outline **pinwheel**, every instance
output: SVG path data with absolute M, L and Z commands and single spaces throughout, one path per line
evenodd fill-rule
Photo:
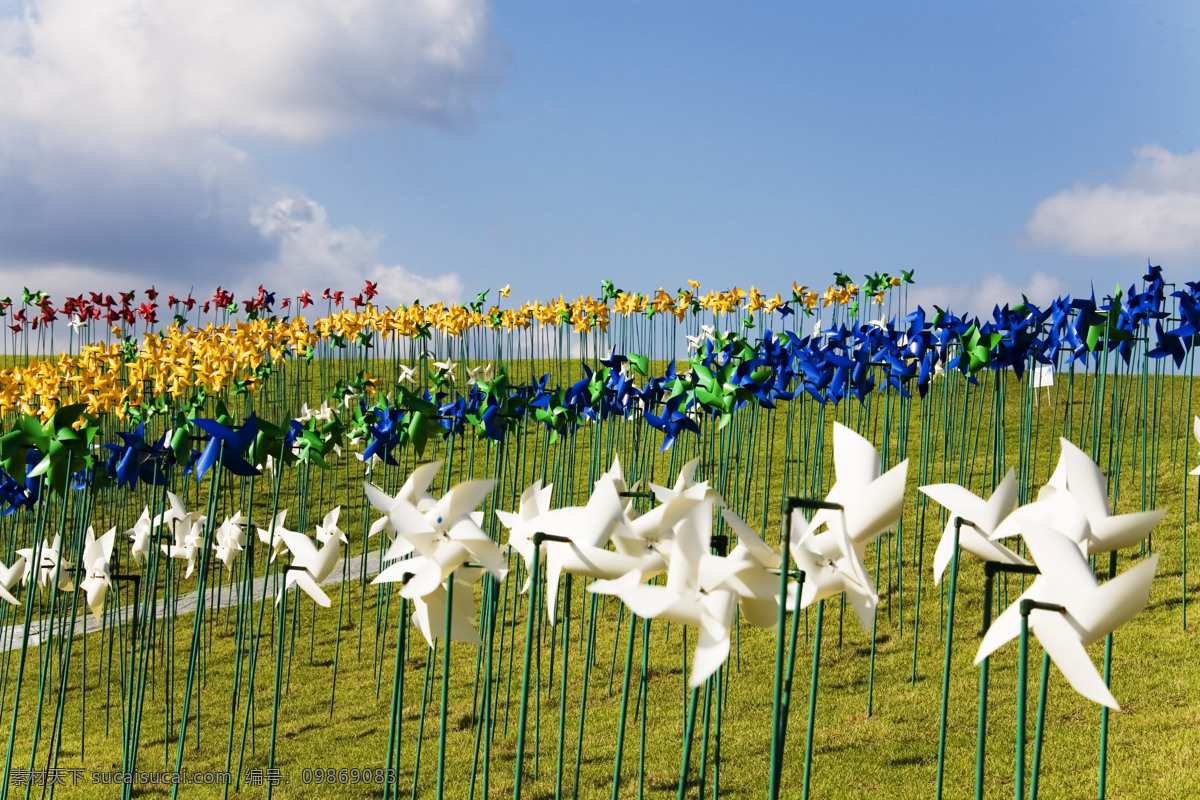
M 789 551 L 798 568 L 805 573 L 800 595 L 800 607 L 805 608 L 818 601 L 844 593 L 868 634 L 872 632 L 878 596 L 864 566 L 862 555 L 844 526 L 831 526 L 829 530 L 819 535 L 813 533 L 813 526 L 797 508 L 792 513 L 790 546 Z M 789 584 L 788 595 L 789 601 L 795 595 L 794 584 Z
M 486 382 L 490 380 L 492 367 L 490 363 L 486 363 L 476 367 L 468 367 L 468 385 L 473 386 L 480 382 Z
M 111 576 L 109 570 L 109 561 L 111 557 L 116 535 L 115 526 L 97 539 L 93 529 L 90 525 L 85 533 L 84 548 L 82 556 L 83 578 L 80 583 L 80 587 L 85 593 L 87 605 L 98 625 L 103 625 L 102 615 L 107 591 L 111 586 Z
M 385 512 L 385 516 L 374 522 L 369 531 L 369 538 L 382 531 L 387 531 L 394 538 L 396 530 L 391 527 L 390 517 L 387 513 L 393 506 L 402 501 L 414 507 L 420 512 L 426 512 L 436 503 L 436 499 L 427 492 L 428 486 L 442 465 L 441 460 L 415 467 L 394 497 L 388 495 L 372 484 L 364 483 L 364 489 L 369 502 L 376 510 Z
M 624 520 L 623 507 L 616 482 L 620 467 L 616 464 L 617 474 L 607 473 L 598 480 L 587 505 L 549 509 L 552 487 L 542 488 L 538 482 L 523 491 L 521 504 L 516 514 L 497 511 L 502 524 L 509 529 L 508 546 L 525 560 L 528 576 L 524 589 L 528 589 L 533 576 L 535 532 L 554 537 L 540 545 L 545 554 L 547 588 L 546 605 L 549 618 L 553 624 L 559 578 L 563 572 L 594 577 L 615 577 L 638 567 L 642 553 L 636 555 L 606 550 L 605 546 Z
M 184 578 L 190 578 L 197 566 L 197 561 L 203 541 L 203 532 L 205 517 L 201 517 L 187 526 L 179 525 L 175 526 L 174 544 L 164 544 L 160 546 L 162 553 L 170 558 L 184 561 L 188 564 Z
M 998 616 L 983 639 L 976 657 L 977 664 L 1004 644 L 1020 635 L 1022 599 L 1063 606 L 1062 614 L 1042 611 L 1030 615 L 1029 628 L 1074 689 L 1088 699 L 1115 710 L 1120 707 L 1086 653 L 1086 646 L 1102 638 L 1139 613 L 1147 602 L 1157 563 L 1157 554 L 1103 584 L 1098 583 L 1087 560 L 1075 541 L 1050 527 L 1027 522 L 1032 531 L 1024 539 L 1041 573 L 1010 607 Z
M 524 558 L 527 566 L 526 581 L 522 591 L 527 591 L 532 577 L 529 567 L 532 561 L 533 546 L 525 525 L 551 511 L 550 507 L 553 487 L 549 486 L 544 487 L 539 479 L 524 489 L 520 497 L 517 513 L 496 509 L 495 513 L 502 525 L 510 531 L 508 546 Z M 512 531 L 520 529 L 520 537 L 514 540 Z
M 662 619 L 696 627 L 699 631 L 689 684 L 693 688 L 700 686 L 726 661 L 730 647 L 730 634 L 734 613 L 743 595 L 760 604 L 774 593 L 773 576 L 754 555 L 761 540 L 733 556 L 715 556 L 710 553 L 713 502 L 705 501 L 698 504 L 677 526 L 664 586 L 646 585 L 640 572 L 634 571 L 616 579 L 597 580 L 588 587 L 591 592 L 618 596 L 633 613 L 647 619 Z M 761 607 L 752 604 L 749 617 L 761 620 Z M 767 613 L 767 625 L 773 621 Z
M 348 544 L 348 539 L 344 531 L 339 528 L 337 524 L 342 506 L 338 506 L 325 514 L 322 522 L 316 526 L 316 538 L 319 542 L 324 543 L 328 542 L 332 538 L 336 538 L 343 544 Z
M 612 533 L 612 541 L 616 551 L 629 555 L 641 556 L 659 550 L 663 542 L 673 539 L 675 526 L 701 502 L 707 502 L 724 509 L 725 504 L 721 495 L 704 482 L 695 482 L 695 471 L 700 463 L 698 458 L 690 461 L 681 468 L 672 487 L 668 488 L 651 483 L 650 489 L 660 503 L 640 516 L 628 501 L 624 505 L 625 519 Z M 610 473 L 621 487 L 625 482 L 620 477 L 620 464 L 616 462 Z
M 473 585 L 483 572 L 479 569 L 467 567 L 456 570 L 452 581 L 453 605 L 450 628 L 451 640 L 475 646 L 482 646 L 475 619 Z M 446 626 L 447 590 L 444 582 L 435 589 L 421 596 L 413 598 L 413 608 L 412 619 L 431 648 L 435 646 L 435 639 L 442 636 Z
M 239 510 L 233 517 L 227 517 L 216 531 L 214 548 L 216 557 L 223 563 L 227 570 L 232 568 L 232 563 L 238 552 L 242 551 L 246 543 L 246 535 L 244 527 L 247 520 Z
M 38 584 L 44 588 L 48 585 L 57 587 L 63 591 L 70 591 L 75 587 L 69 571 L 75 566 L 72 562 L 61 557 L 61 534 L 56 533 L 52 541 L 48 542 L 44 540 L 39 554 L 38 567 Z M 15 551 L 24 561 L 23 583 L 28 585 L 33 568 L 33 548 L 22 548 Z
M 255 442 L 258 431 L 256 415 L 252 412 L 235 432 L 218 420 L 227 419 L 227 414 L 220 414 L 217 420 L 201 419 L 191 419 L 192 424 L 209 434 L 211 438 L 202 453 L 196 466 L 197 481 L 219 461 L 224 469 L 236 475 L 247 476 L 259 474 L 258 470 L 250 463 L 244 457 Z
M 810 528 L 818 533 L 813 539 L 820 539 L 820 526 L 825 525 L 830 532 L 844 531 L 861 561 L 865 554 L 865 548 L 898 520 L 902 511 L 908 463 L 907 459 L 881 475 L 881 460 L 878 452 L 869 441 L 843 425 L 834 422 L 833 451 L 836 480 L 825 499 L 827 503 L 840 506 L 842 510 L 820 509 L 813 515 Z M 831 557 L 839 551 L 836 546 L 822 545 L 821 550 Z
M 278 512 L 268 529 L 255 525 L 259 540 L 271 548 L 271 554 L 267 563 L 272 563 L 275 559 L 286 547 L 282 534 L 290 531 L 283 527 L 288 511 L 284 509 Z
M 0 562 L 0 598 L 14 605 L 21 605 L 12 593 L 12 591 L 25 572 L 26 558 L 19 554 L 10 567 Z
M 300 532 L 281 530 L 278 534 L 292 555 L 292 568 L 287 571 L 284 585 L 277 596 L 276 605 L 281 601 L 288 588 L 297 586 L 322 607 L 329 607 L 332 603 L 320 586 L 332 573 L 340 558 L 342 541 L 340 537 L 331 535 L 319 549 L 311 538 Z
M 149 508 L 145 507 L 141 515 L 135 523 L 134 527 L 124 532 L 131 540 L 131 553 L 134 563 L 141 564 L 148 557 L 153 527 L 149 513 Z
M 1012 551 L 989 538 L 1001 523 L 1015 508 L 1017 499 L 1017 488 L 1014 470 L 1010 469 L 987 502 L 957 484 L 939 484 L 920 487 L 918 489 L 948 510 L 949 517 L 936 551 L 933 564 L 935 585 L 939 583 L 953 555 L 955 543 L 955 531 L 958 527 L 958 543 L 961 548 L 983 560 L 1002 563 L 1029 565 L 1027 561 Z M 956 516 L 966 522 L 960 527 L 955 525 Z
M 1041 530 L 1048 526 L 1071 538 L 1086 555 L 1109 552 L 1140 543 L 1165 515 L 1165 509 L 1114 515 L 1110 514 L 1106 477 L 1091 458 L 1065 438 L 1060 438 L 1062 451 L 1054 472 L 1034 502 L 1018 508 L 996 528 L 992 535 L 995 540 L 1023 533 L 1029 538 L 1028 530 Z
M 383 558 L 393 562 L 415 551 L 424 559 L 414 565 L 411 559 L 394 564 L 383 571 L 373 582 L 378 583 L 403 580 L 406 573 L 413 573 L 405 582 L 400 595 L 410 599 L 426 595 L 441 585 L 452 572 L 471 561 L 484 567 L 499 580 L 507 572 L 507 561 L 499 548 L 472 517 L 472 512 L 494 488 L 495 480 L 473 480 L 456 485 L 424 513 L 403 497 L 393 498 L 387 510 L 389 521 L 398 537 Z
M 648 424 L 664 433 L 664 440 L 659 451 L 665 451 L 671 448 L 679 434 L 685 431 L 699 434 L 699 428 L 694 420 L 684 411 L 679 410 L 688 398 L 681 394 L 666 400 L 662 415 L 656 415 L 646 411 L 644 417 Z
M 416 383 L 416 368 L 407 366 L 402 364 L 398 364 L 399 376 L 397 379 L 397 384 L 409 384 L 411 385 Z
M 170 558 L 186 561 L 188 565 L 186 577 L 190 577 L 196 566 L 196 560 L 203 537 L 203 532 L 206 516 L 199 512 L 189 512 L 181 498 L 173 493 L 167 491 L 170 508 L 154 518 L 151 524 L 151 529 L 167 525 L 174 543 L 161 545 L 162 552 Z M 139 542 L 135 538 L 135 550 Z

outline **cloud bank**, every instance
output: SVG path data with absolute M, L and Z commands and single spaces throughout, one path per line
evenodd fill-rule
M 1151 144 L 1141 148 L 1133 165 L 1117 181 L 1095 185 L 1078 184 L 1040 202 L 1026 225 L 1026 233 L 1033 244 L 1058 249 L 1073 254 L 1093 256 L 1126 255 L 1155 259 L 1166 256 L 1200 256 L 1200 151 L 1182 155 L 1174 154 L 1160 146 Z
M 311 277 L 349 287 L 370 277 L 408 300 L 408 292 L 426 291 L 422 298 L 456 299 L 462 288 L 454 275 L 424 278 L 378 261 L 379 236 L 352 227 L 330 228 L 321 204 L 260 174 L 246 153 L 231 143 L 238 136 L 266 142 L 315 143 L 362 125 L 380 122 L 455 127 L 470 125 L 475 97 L 498 80 L 485 0 L 364 0 L 351 4 L 329 0 L 209 0 L 200 4 L 178 0 L 28 0 L 0 7 L 17 11 L 0 19 L 0 276 L 39 274 L 39 278 L 70 285 L 86 278 L 256 285 Z

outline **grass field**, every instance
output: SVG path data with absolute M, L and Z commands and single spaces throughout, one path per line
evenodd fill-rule
M 534 423 L 501 446 L 465 441 L 424 454 L 447 460 L 446 484 L 474 474 L 497 476 L 497 507 L 512 509 L 522 486 L 542 475 L 556 485 L 555 505 L 585 502 L 589 479 L 617 453 L 632 477 L 667 482 L 688 457 L 702 456 L 701 471 L 769 543 L 777 542 L 782 497 L 793 492 L 822 495 L 831 482 L 830 432 L 835 416 L 882 446 L 888 465 L 910 458 L 904 522 L 867 561 L 881 591 L 872 679 L 870 637 L 835 599 L 826 604 L 815 723 L 812 796 L 930 798 L 936 781 L 946 583 L 934 588 L 929 567 L 944 520 L 938 507 L 919 503 L 918 484 L 955 480 L 984 495 L 1009 466 L 1016 467 L 1027 490 L 1035 490 L 1050 472 L 1060 433 L 1101 454 L 1122 513 L 1143 507 L 1143 474 L 1147 474 L 1146 505 L 1169 509 L 1151 544 L 1161 558 L 1149 608 L 1114 636 L 1112 687 L 1123 709 L 1110 717 L 1107 797 L 1193 797 L 1200 789 L 1200 667 L 1194 626 L 1182 629 L 1182 596 L 1195 603 L 1200 586 L 1192 569 L 1183 586 L 1183 480 L 1195 461 L 1183 380 L 1142 378 L 1079 376 L 1032 405 L 1016 383 L 965 390 L 959 377 L 944 379 L 925 400 L 873 399 L 870 406 L 819 407 L 806 398 L 772 412 L 745 410 L 727 430 L 681 440 L 672 453 L 654 454 L 662 437 L 639 423 L 602 423 L 552 443 Z M 324 610 L 305 599 L 288 603 L 275 761 L 284 779 L 274 797 L 378 797 L 379 784 L 316 784 L 310 769 L 384 767 L 399 616 L 398 598 L 352 579 Z M 73 640 L 63 680 L 64 641 L 7 655 L 0 686 L 0 710 L 7 725 L 16 720 L 13 768 L 83 769 L 82 778 L 53 790 L 64 797 L 112 797 L 112 786 L 92 786 L 92 774 L 119 768 L 125 638 L 106 633 Z M 245 796 L 266 795 L 265 787 L 245 785 L 246 769 L 267 767 L 274 691 L 276 606 L 244 608 L 262 634 L 249 703 L 250 653 L 238 649 L 236 608 L 205 615 L 197 687 L 182 762 L 190 772 L 233 770 Z M 601 598 L 592 617 L 591 597 L 577 580 L 571 592 L 564 730 L 564 796 L 572 795 L 589 626 L 595 627 L 577 792 L 580 797 L 610 797 L 629 627 L 616 598 Z M 776 634 L 741 624 L 724 676 L 720 738 L 715 737 L 716 712 L 697 726 L 688 796 L 697 796 L 704 758 L 704 793 L 734 798 L 766 794 Z M 618 797 L 674 797 L 679 778 L 692 631 L 654 621 L 645 640 L 638 620 L 631 687 L 636 697 L 644 642 L 649 651 L 644 725 L 631 696 Z M 959 577 L 951 670 L 945 797 L 973 797 L 980 669 L 972 665 L 982 621 L 982 568 L 964 556 Z M 1096 796 L 1101 709 L 1075 694 L 1051 666 L 1039 792 L 1043 798 Z M 169 771 L 174 765 L 194 619 L 185 615 L 154 629 L 137 768 Z M 502 583 L 493 657 L 497 702 L 487 797 L 511 797 L 527 601 L 519 567 Z M 428 648 L 408 624 L 398 789 L 405 796 L 434 796 L 442 679 L 440 648 L 427 671 Z M 558 628 L 540 624 L 535 635 L 524 797 L 555 797 L 564 655 Z M 446 797 L 483 796 L 477 721 L 482 650 L 454 643 L 447 682 Z M 338 503 L 355 552 L 362 551 L 368 520 L 361 489 L 362 466 L 345 459 L 328 473 L 289 474 L 280 497 L 301 530 Z M 1013 790 L 1017 647 L 1012 642 L 991 658 L 985 796 L 1010 796 Z M 800 796 L 816 608 L 802 612 L 783 779 L 783 796 Z M 255 488 L 227 486 L 219 499 L 220 508 L 253 507 L 252 519 L 268 519 L 274 497 L 262 478 Z M 1031 638 L 1028 729 L 1032 744 L 1041 653 Z M 99 503 L 92 511 L 98 529 L 141 512 Z M 414 462 L 408 453 L 404 468 L 379 468 L 372 479 L 393 490 Z M 1019 576 L 999 586 L 997 612 L 1021 590 Z M 183 797 L 218 797 L 218 787 L 188 785 Z M 30 755 L 39 693 L 44 705 L 37 751 Z M 13 698 L 23 657 L 22 695 L 15 716 Z M 1195 494 L 1189 486 L 1188 511 L 1195 533 Z M 195 583 L 174 579 L 171 592 L 189 591 Z M 152 798 L 166 791 L 147 785 L 137 793 Z M 1122 571 L 1141 556 L 1123 552 Z M 243 753 L 241 727 L 252 711 Z M 1088 651 L 1099 664 L 1103 643 Z M 918 562 L 922 567 L 917 630 Z M 26 795 L 10 782 L 10 796 Z

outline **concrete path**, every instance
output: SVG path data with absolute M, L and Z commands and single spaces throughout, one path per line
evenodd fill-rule
M 379 572 L 379 551 L 372 552 L 347 559 L 348 564 L 340 565 L 321 586 L 336 585 L 342 582 L 344 576 L 356 581 L 362 577 L 363 559 L 367 557 L 366 576 L 371 578 Z M 234 586 L 229 581 L 229 573 L 226 572 L 219 587 L 206 590 L 205 610 L 241 604 L 245 592 L 244 579 L 239 579 Z M 157 617 L 162 618 L 173 608 L 178 615 L 196 611 L 199 593 L 194 591 L 178 598 L 169 608 L 160 596 L 156 602 L 155 611 Z M 23 647 L 24 624 L 19 624 L 0 629 L 0 653 L 19 649 Z M 75 622 L 74 635 L 98 632 L 101 628 L 83 602 L 83 596 L 80 592 L 80 607 Z M 32 647 L 41 643 L 50 625 L 50 620 L 36 620 L 31 626 L 27 642 Z M 252 586 L 252 602 L 263 599 L 267 591 L 268 582 L 276 580 L 270 571 L 267 575 L 254 579 Z M 120 619 L 131 619 L 132 607 L 127 605 L 119 609 Z M 209 574 L 209 581 L 218 580 L 217 570 L 225 571 L 219 561 Z M 10 613 L 23 614 L 24 607 L 10 607 Z M 70 592 L 61 592 L 59 602 L 65 599 L 69 602 Z M 60 619 L 57 624 L 63 626 Z

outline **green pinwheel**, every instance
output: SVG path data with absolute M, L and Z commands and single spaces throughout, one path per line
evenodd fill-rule
M 32 415 L 23 415 L 8 433 L 0 438 L 0 459 L 6 471 L 19 481 L 43 476 L 53 491 L 60 495 L 66 494 L 71 472 L 86 469 L 92 465 L 91 444 L 97 432 L 93 417 L 84 413 L 85 405 L 77 404 L 60 408 L 44 424 Z M 26 467 L 30 451 L 35 451 L 43 456 L 26 475 Z

